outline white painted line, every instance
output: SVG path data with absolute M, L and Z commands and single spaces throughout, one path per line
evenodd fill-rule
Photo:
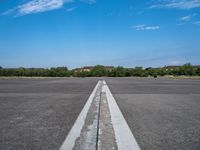
M 100 81 L 99 81 L 91 94 L 86 103 L 84 107 L 79 115 L 72 128 L 67 136 L 65 140 L 60 148 L 60 150 L 72 150 L 75 144 L 76 139 L 80 136 L 82 128 L 83 128 L 87 114 L 90 107 L 93 99 L 96 93 L 96 91 L 100 83 Z
M 103 91 L 107 92 L 106 93 L 107 98 L 110 111 L 111 115 L 111 119 L 113 126 L 115 134 L 115 136 L 117 144 L 119 150 L 140 150 L 140 148 L 128 125 L 119 108 L 114 98 L 107 85 L 105 81 L 103 81 Z

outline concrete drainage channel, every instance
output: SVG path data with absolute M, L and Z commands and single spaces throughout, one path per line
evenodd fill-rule
M 115 150 L 120 149 L 127 150 L 125 149 L 132 150 L 140 150 L 139 146 L 136 141 L 123 116 L 117 105 L 117 104 L 112 95 L 105 81 L 100 80 L 97 84 L 80 114 L 68 135 L 67 136 L 60 149 L 61 150 Z

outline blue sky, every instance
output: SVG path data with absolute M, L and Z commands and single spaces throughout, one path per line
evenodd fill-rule
M 13 1 L 5 0 L 0 0 L 0 65 L 4 67 L 47 67 L 66 66 L 72 68 L 89 65 L 94 65 L 98 64 L 130 67 L 139 66 L 147 67 L 152 66 L 154 67 L 168 65 L 180 65 L 190 61 L 193 64 L 200 64 L 200 0 L 17 0 Z

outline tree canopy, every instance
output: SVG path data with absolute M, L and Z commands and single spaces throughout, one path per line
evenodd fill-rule
M 71 77 L 69 76 L 78 77 L 101 77 L 105 76 L 110 77 L 132 77 L 130 76 L 139 77 L 146 77 L 151 76 L 155 77 L 158 76 L 171 75 L 178 76 L 182 75 L 191 76 L 200 76 L 200 66 L 194 66 L 189 63 L 187 63 L 182 66 L 176 66 L 157 68 L 147 68 L 145 69 L 141 67 L 127 68 L 122 67 L 120 66 L 107 69 L 105 66 L 99 65 L 93 67 L 90 71 L 78 70 L 70 70 L 66 67 L 55 67 L 48 69 L 50 68 L 22 68 L 24 67 L 16 68 L 4 68 L 0 66 L 0 76 L 17 76 L 38 77 Z

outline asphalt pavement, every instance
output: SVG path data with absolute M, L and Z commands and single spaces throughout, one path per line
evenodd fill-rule
M 68 78 L 58 79 L 60 78 L 50 79 L 16 79 L 0 80 L 0 150 L 54 150 L 59 149 L 62 143 L 70 130 L 88 98 L 91 92 L 97 83 L 98 79 L 92 78 L 88 79 Z
M 107 83 L 121 110 L 124 116 L 136 139 L 142 150 L 200 150 L 200 80 L 174 79 L 169 79 L 159 78 L 155 79 L 151 78 L 106 78 Z
M 95 86 L 100 78 L 45 78 L 43 79 L 0 79 L 0 149 L 5 150 L 54 150 L 59 149 L 69 132 L 84 106 L 87 100 Z M 138 144 L 142 150 L 200 150 L 200 80 L 185 79 L 147 78 L 104 78 L 114 97 Z M 109 111 L 107 107 L 102 107 L 103 112 Z M 101 117 L 107 117 L 102 115 Z

